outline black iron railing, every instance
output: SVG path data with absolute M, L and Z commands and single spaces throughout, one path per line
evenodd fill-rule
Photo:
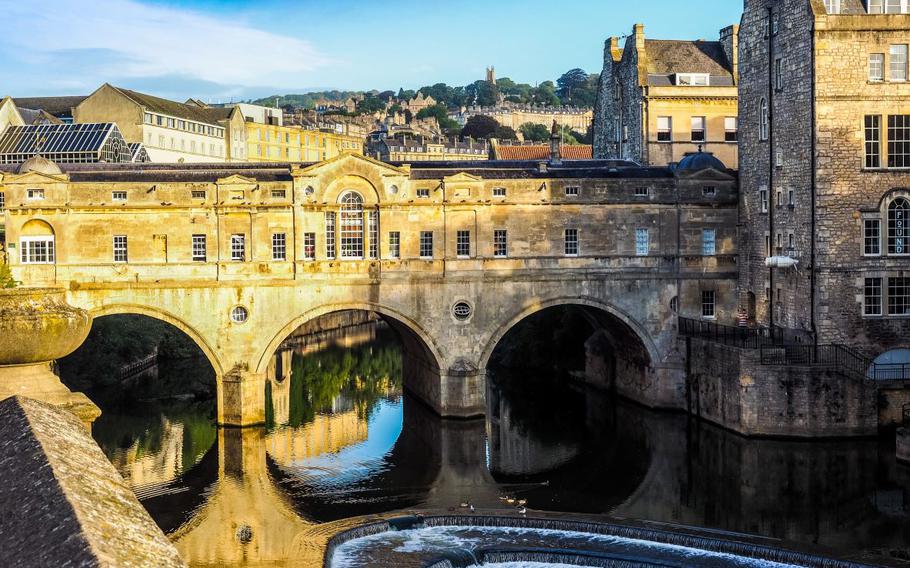
M 869 359 L 844 346 L 834 344 L 832 345 L 802 345 L 764 346 L 760 348 L 760 363 L 767 365 L 829 367 L 856 377 L 862 378 L 866 377 L 872 364 Z
M 683 317 L 679 317 L 679 334 L 683 336 L 705 339 L 726 345 L 749 349 L 756 349 L 768 345 L 783 345 L 791 335 L 785 328 L 757 328 L 741 327 L 719 324 L 714 322 Z
M 910 364 L 891 364 L 873 363 L 868 372 L 869 378 L 885 381 L 890 380 L 910 380 Z

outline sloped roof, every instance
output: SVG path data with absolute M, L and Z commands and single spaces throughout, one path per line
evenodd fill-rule
M 111 161 L 128 162 L 131 156 L 116 124 L 112 123 L 80 123 L 78 124 L 44 124 L 8 127 L 0 137 L 0 162 L 9 163 L 18 163 L 38 154 L 51 157 L 56 162 L 79 161 L 87 161 L 104 158 L 101 154 L 110 138 L 113 146 L 109 149 L 116 154 L 107 158 Z
M 722 43 L 717 41 L 659 40 L 651 39 L 645 41 L 645 47 L 648 59 L 648 74 L 667 75 L 679 73 L 706 73 L 713 76 L 732 76 L 732 67 L 725 54 Z
M 203 108 L 198 106 L 178 102 L 118 87 L 112 87 L 138 104 L 144 107 L 147 111 L 165 115 L 218 126 L 218 120 L 223 119 L 224 109 Z
M 87 96 L 60 96 L 56 97 L 13 97 L 14 102 L 17 107 L 32 110 L 42 110 L 56 117 L 71 117 L 73 108 L 74 108 L 87 98 Z
M 541 144 L 539 145 L 532 145 L 500 146 L 496 147 L 494 159 L 501 160 L 547 160 L 550 156 L 550 149 L 548 144 Z M 593 158 L 593 150 L 591 145 L 560 145 L 560 152 L 561 158 L 569 160 L 589 160 Z

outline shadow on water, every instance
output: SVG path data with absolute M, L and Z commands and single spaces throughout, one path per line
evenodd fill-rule
M 277 353 L 268 376 L 268 427 L 217 430 L 212 401 L 106 402 L 96 394 L 105 412 L 93 428 L 96 439 L 191 565 L 237 566 L 286 563 L 307 553 L 324 522 L 398 510 L 463 511 L 461 503 L 511 513 L 522 500 L 530 510 L 600 515 L 748 533 L 809 544 L 819 544 L 868 558 L 899 556 L 910 541 L 910 468 L 896 464 L 892 447 L 873 439 L 809 442 L 746 439 L 680 415 L 650 411 L 582 385 L 577 351 L 563 365 L 546 365 L 544 372 L 500 365 L 488 369 L 488 419 L 442 420 L 401 388 L 406 354 L 392 331 L 375 321 L 375 329 L 354 339 L 315 344 L 305 342 Z

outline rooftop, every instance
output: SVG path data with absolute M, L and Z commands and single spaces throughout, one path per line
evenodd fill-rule
M 536 144 L 534 145 L 498 145 L 494 150 L 494 158 L 501 160 L 547 160 L 550 156 L 550 149 L 548 144 Z M 573 160 L 591 160 L 593 157 L 593 149 L 591 145 L 560 145 L 560 154 L 562 159 Z

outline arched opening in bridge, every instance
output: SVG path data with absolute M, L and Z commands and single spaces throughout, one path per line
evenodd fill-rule
M 649 467 L 650 455 L 645 449 L 647 436 L 634 418 L 636 409 L 618 399 L 617 393 L 649 380 L 651 356 L 643 338 L 621 316 L 594 305 L 556 303 L 519 316 L 502 330 L 486 366 L 490 471 L 497 482 L 518 486 L 516 493 L 528 501 L 528 506 L 548 510 L 602 513 L 621 503 L 641 482 Z
M 300 318 L 300 324 L 280 340 L 266 366 L 265 398 L 266 410 L 265 448 L 270 475 L 290 499 L 299 515 L 307 520 L 324 521 L 393 510 L 418 504 L 426 496 L 437 468 L 424 440 L 427 429 L 419 418 L 430 411 L 414 397 L 405 394 L 406 388 L 428 393 L 439 380 L 439 369 L 433 351 L 415 328 L 398 318 L 368 309 L 346 309 Z
M 174 324 L 148 315 L 128 313 L 114 313 L 94 317 L 90 334 L 80 348 L 58 362 L 61 380 L 72 390 L 85 392 L 103 411 L 92 427 L 92 435 L 113 464 L 163 529 L 169 531 L 182 523 L 184 513 L 198 505 L 203 492 L 186 490 L 186 484 L 201 488 L 217 479 L 217 456 L 216 393 L 215 372 L 207 356 L 193 338 Z

